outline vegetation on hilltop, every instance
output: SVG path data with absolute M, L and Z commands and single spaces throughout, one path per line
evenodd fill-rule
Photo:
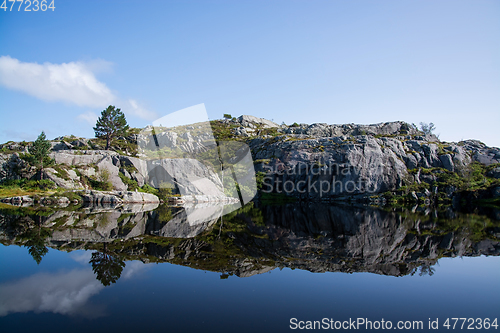
M 40 176 L 40 180 L 43 179 L 43 174 L 44 166 L 49 166 L 47 165 L 53 164 L 53 160 L 49 156 L 51 149 L 51 143 L 47 140 L 44 132 L 42 131 L 38 137 L 28 149 L 29 152 L 25 154 L 21 154 L 20 157 L 30 164 L 36 167 L 39 171 Z
M 125 136 L 129 128 L 126 121 L 125 116 L 121 111 L 121 109 L 116 109 L 115 106 L 110 105 L 107 109 L 103 110 L 100 117 L 98 119 L 94 128 L 95 133 L 96 137 L 106 139 L 106 150 L 108 150 L 110 146 L 111 140 L 118 136 Z

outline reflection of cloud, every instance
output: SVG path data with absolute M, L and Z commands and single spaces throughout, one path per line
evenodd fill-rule
M 31 311 L 38 312 L 50 312 L 67 315 L 79 315 L 92 318 L 100 317 L 105 315 L 103 307 L 86 304 L 90 297 L 100 292 L 104 287 L 100 282 L 96 280 L 93 272 L 89 269 L 81 269 L 59 274 L 39 273 L 12 283 L 5 283 L 0 285 L 0 316 L 4 316 L 10 313 L 26 312 Z
M 76 269 L 68 272 L 58 273 L 38 273 L 15 282 L 0 284 L 0 317 L 13 313 L 22 313 L 33 311 L 37 313 L 42 312 L 49 312 L 66 315 L 76 315 L 91 318 L 101 317 L 106 315 L 104 307 L 100 305 L 88 304 L 90 297 L 99 293 L 104 287 L 97 279 L 88 265 L 93 251 L 80 251 L 69 254 L 71 258 L 77 262 L 86 265 L 86 269 Z M 151 266 L 147 264 L 140 261 L 127 262 L 122 275 L 122 279 L 130 279 Z
M 122 274 L 122 278 L 124 279 L 128 279 L 141 272 L 148 268 L 149 268 L 150 264 L 146 264 L 140 261 L 130 261 L 132 262 L 127 262 Z
M 70 258 L 77 262 L 81 264 L 86 265 L 88 264 L 94 251 L 76 251 L 78 252 L 73 252 L 69 254 Z

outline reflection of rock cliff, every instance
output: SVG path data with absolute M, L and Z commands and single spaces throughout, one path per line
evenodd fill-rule
M 190 223 L 185 220 L 186 212 L 182 209 L 122 214 L 117 211 L 97 214 L 84 214 L 77 219 L 75 212 L 59 212 L 45 219 L 43 225 L 52 229 L 52 236 L 47 238 L 48 246 L 66 249 L 91 248 L 98 242 L 108 242 L 108 247 L 130 259 L 134 258 L 146 261 L 166 261 L 187 266 L 243 276 L 249 276 L 267 271 L 276 267 L 298 268 L 316 272 L 338 271 L 345 272 L 370 272 L 379 274 L 399 276 L 411 273 L 419 266 L 434 265 L 440 257 L 500 255 L 500 223 L 483 216 L 458 214 L 451 211 L 416 214 L 406 211 L 399 213 L 367 208 L 340 207 L 317 204 L 295 205 L 254 207 L 250 205 L 223 217 L 222 228 L 220 222 L 221 207 L 204 205 L 200 210 L 200 216 L 206 216 L 197 223 Z M 23 223 L 9 215 L 1 215 L 1 239 L 4 244 L 23 243 L 16 238 L 21 227 L 29 224 L 29 217 L 23 217 Z
M 151 243 L 140 250 L 149 255 L 164 260 L 197 268 L 217 270 L 243 277 L 261 273 L 277 267 L 297 268 L 317 272 L 337 271 L 344 272 L 370 272 L 379 274 L 399 276 L 413 273 L 416 268 L 434 265 L 440 257 L 500 255 L 500 224 L 484 217 L 446 212 L 437 216 L 430 216 L 407 213 L 403 214 L 363 208 L 336 207 L 314 204 L 306 206 L 295 205 L 275 207 L 266 207 L 238 215 L 225 222 L 228 230 L 223 232 L 219 242 L 211 242 L 211 236 L 189 240 L 167 245 Z M 214 236 L 218 234 L 218 227 L 211 232 Z
M 284 258 L 295 258 L 290 261 L 285 259 L 282 263 L 286 266 L 300 268 L 318 272 L 331 271 L 365 271 L 391 275 L 404 275 L 413 267 L 435 262 L 441 256 L 474 256 L 482 254 L 495 255 L 500 254 L 499 229 L 488 229 L 485 224 L 488 219 L 476 217 L 459 217 L 451 219 L 415 215 L 406 217 L 402 214 L 373 209 L 328 206 L 314 204 L 307 207 L 296 206 L 266 207 L 264 215 L 268 216 L 267 227 L 256 227 L 255 232 L 263 233 L 273 241 L 265 243 L 259 240 L 255 244 L 263 244 L 263 250 L 272 252 Z
M 202 203 L 200 204 L 186 204 L 184 208 L 161 206 L 154 204 L 130 204 L 117 207 L 113 205 L 91 205 L 78 211 L 64 210 L 57 211 L 47 216 L 28 216 L 22 217 L 15 215 L 0 215 L 0 222 L 5 231 L 9 230 L 15 234 L 20 232 L 16 227 L 21 229 L 30 227 L 36 219 L 38 224 L 45 228 L 51 229 L 51 236 L 46 240 L 51 244 L 58 244 L 72 242 L 78 242 L 82 244 L 100 242 L 112 242 L 116 240 L 124 240 L 133 239 L 146 235 L 170 238 L 191 238 L 197 236 L 215 223 L 228 210 L 234 210 L 231 204 L 226 205 L 214 203 Z M 10 229 L 14 226 L 14 230 Z

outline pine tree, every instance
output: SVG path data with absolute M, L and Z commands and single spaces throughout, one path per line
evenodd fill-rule
M 112 139 L 117 136 L 126 135 L 129 128 L 126 121 L 125 116 L 121 111 L 121 109 L 115 109 L 115 106 L 110 105 L 107 109 L 103 110 L 100 117 L 98 119 L 95 127 L 93 128 L 95 132 L 96 137 L 106 139 L 106 150 L 108 150 Z
M 40 167 L 40 179 L 44 178 L 43 177 L 43 171 L 44 165 L 49 164 L 51 160 L 49 156 L 49 153 L 51 149 L 51 144 L 46 138 L 44 131 L 43 130 L 37 139 L 29 149 L 29 153 L 31 156 L 31 162 L 36 166 Z

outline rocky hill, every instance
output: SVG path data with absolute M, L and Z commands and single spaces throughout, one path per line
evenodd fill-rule
M 51 141 L 54 164 L 44 170 L 44 178 L 51 180 L 59 187 L 67 189 L 98 189 L 104 185 L 105 189 L 119 191 L 140 189 L 147 185 L 157 188 L 164 182 L 169 183 L 176 194 L 189 187 L 189 193 L 207 200 L 222 200 L 225 196 L 222 176 L 215 167 L 204 162 L 204 158 L 221 146 L 221 142 L 241 142 L 250 148 L 260 193 L 280 193 L 308 200 L 329 200 L 361 197 L 384 201 L 393 197 L 425 202 L 435 199 L 452 199 L 457 192 L 476 191 L 476 197 L 497 198 L 500 194 L 500 149 L 487 146 L 478 141 L 468 140 L 456 143 L 440 141 L 435 135 L 426 135 L 414 126 L 403 122 L 392 122 L 369 125 L 346 124 L 342 125 L 308 124 L 279 125 L 268 120 L 250 116 L 233 118 L 170 128 L 162 127 L 148 127 L 142 130 L 135 129 L 129 136 L 117 138 L 108 151 L 102 150 L 103 140 L 72 137 L 60 137 Z M 36 178 L 38 171 L 22 158 L 29 150 L 30 142 L 8 142 L 0 146 L 0 183 L 10 180 Z M 241 185 L 239 191 L 246 190 Z

